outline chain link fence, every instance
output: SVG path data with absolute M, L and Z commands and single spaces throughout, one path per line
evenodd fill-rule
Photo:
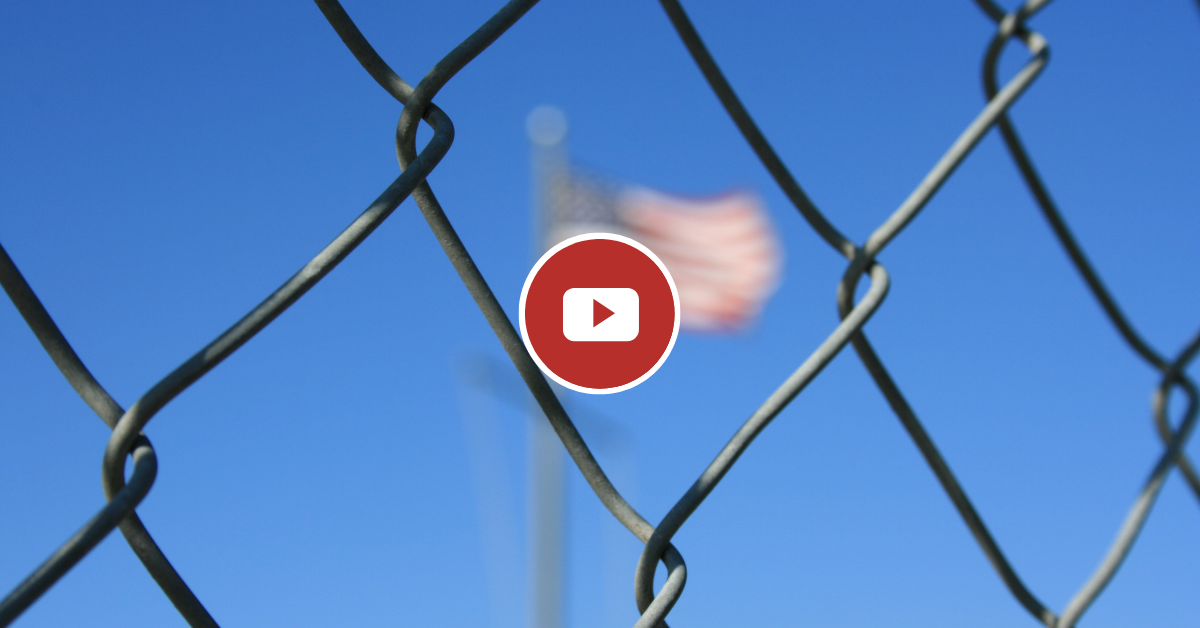
M 1049 2 L 1030 0 L 1009 14 L 989 0 L 976 0 L 979 7 L 997 26 L 987 47 L 981 76 L 987 103 L 900 206 L 861 245 L 849 239 L 813 204 L 738 98 L 677 0 L 660 0 L 681 39 L 730 118 L 804 220 L 847 264 L 835 295 L 842 322 L 752 414 L 657 525 L 646 520 L 614 487 L 533 361 L 426 180 L 449 149 L 455 133 L 450 117 L 432 102 L 443 86 L 536 4 L 533 0 L 512 0 L 436 64 L 415 87 L 399 77 L 375 51 L 336 0 L 316 0 L 330 25 L 372 78 L 403 106 L 396 132 L 396 153 L 403 171 L 366 210 L 297 273 L 230 328 L 157 383 L 128 408 L 120 407 L 85 367 L 6 252 L 0 249 L 0 283 L 70 385 L 113 431 L 104 454 L 102 477 L 108 503 L 0 602 L 0 627 L 11 623 L 112 531 L 117 528 L 167 597 L 192 627 L 218 625 L 168 560 L 134 511 L 154 482 L 157 464 L 154 448 L 142 430 L 161 409 L 272 322 L 364 241 L 410 195 L 584 478 L 610 513 L 645 545 L 633 577 L 640 628 L 663 625 L 683 592 L 687 574 L 683 553 L 672 544 L 673 538 L 765 427 L 847 346 L 851 345 L 1009 592 L 1036 620 L 1051 628 L 1072 627 L 1103 591 L 1130 552 L 1170 471 L 1177 469 L 1200 500 L 1200 477 L 1183 449 L 1196 423 L 1198 392 L 1185 370 L 1200 348 L 1200 332 L 1172 357 L 1151 347 L 1122 312 L 1069 230 L 1006 112 L 1035 81 L 1049 60 L 1048 42 L 1027 24 Z M 1152 399 L 1152 414 L 1163 448 L 1099 566 L 1062 610 L 1050 609 L 1020 578 L 867 338 L 863 328 L 888 294 L 889 274 L 877 258 L 919 213 L 993 126 L 998 128 L 1012 159 L 1053 232 L 1103 311 L 1128 345 L 1160 378 Z M 1015 75 L 1002 83 L 996 74 L 1001 54 L 1010 44 L 1023 46 L 1029 57 Z M 1169 397 L 1178 390 L 1187 398 L 1182 417 L 1168 417 Z M 422 119 L 433 129 L 432 139 L 418 152 L 415 132 Z M 655 593 L 654 576 L 660 562 L 666 570 L 665 584 Z M 857 302 L 856 290 L 864 276 L 870 284 Z

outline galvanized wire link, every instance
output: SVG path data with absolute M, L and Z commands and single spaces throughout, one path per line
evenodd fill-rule
M 741 454 L 752 439 L 812 379 L 799 377 L 812 364 L 816 363 L 813 376 L 851 339 L 860 353 L 870 348 L 861 330 L 868 316 L 855 316 L 865 303 L 873 313 L 879 301 L 871 303 L 871 291 L 857 307 L 850 303 L 858 280 L 865 271 L 871 274 L 873 292 L 877 284 L 886 286 L 886 271 L 873 259 L 921 210 L 997 119 L 1029 85 L 1045 65 L 1049 50 L 1040 37 L 1030 42 L 1031 60 L 985 107 L 905 201 L 870 237 L 862 247 L 847 246 L 847 241 L 813 205 L 766 142 L 723 76 L 677 0 L 660 0 L 687 48 L 733 119 L 769 170 L 809 224 L 837 250 L 851 260 L 838 289 L 839 305 L 843 318 L 842 324 L 743 426 L 694 485 L 667 515 L 660 527 L 662 542 L 654 538 L 645 548 L 634 580 L 639 609 L 645 612 L 653 595 L 654 561 L 662 543 L 673 535 Z M 1009 571 L 1007 563 L 978 517 L 973 516 L 983 534 L 989 557 Z M 960 502 L 973 514 L 973 509 L 959 489 Z M 1026 606 L 1042 607 L 1039 603 L 1026 593 L 1030 601 Z M 1020 21 L 1013 17 L 1007 28 L 1014 28 Z M 1013 574 L 1011 580 L 1020 584 Z
M 635 628 L 666 627 L 666 617 L 681 596 L 688 573 L 682 556 L 670 541 L 768 424 L 850 343 L 1004 584 L 1023 607 L 1049 628 L 1072 627 L 1109 582 L 1130 551 L 1171 468 L 1177 467 L 1200 499 L 1200 478 L 1183 450 L 1200 414 L 1200 390 L 1183 371 L 1200 350 L 1200 332 L 1169 362 L 1145 342 L 1123 314 L 1068 229 L 1020 141 L 1006 112 L 1043 70 L 1050 56 L 1046 41 L 1025 22 L 1048 4 L 1048 0 L 1030 0 L 1010 14 L 988 0 L 974 0 L 998 26 L 986 50 L 982 73 L 987 103 L 902 204 L 859 246 L 844 235 L 815 206 L 762 133 L 718 67 L 677 0 L 659 0 L 683 42 L 719 100 L 765 167 L 813 230 L 849 262 L 836 290 L 841 323 L 752 414 L 656 527 L 640 515 L 612 485 L 528 352 L 446 215 L 426 179 L 450 147 L 455 132 L 448 116 L 431 101 L 444 85 L 526 13 L 538 0 L 512 0 L 439 61 L 415 87 L 403 80 L 375 51 L 337 0 L 316 0 L 316 4 L 355 58 L 386 92 L 403 105 L 395 132 L 396 154 L 402 173 L 365 211 L 303 268 L 243 318 L 152 387 L 127 410 L 123 410 L 89 372 L 1 246 L 0 283 L 73 389 L 113 430 L 105 452 L 102 478 L 108 503 L 0 603 L 0 627 L 8 625 L 116 527 L 181 614 L 193 627 L 217 625 L 157 546 L 134 511 L 152 486 L 157 468 L 154 450 L 141 429 L 169 402 L 254 336 L 325 276 L 411 195 L 441 246 L 584 478 L 611 514 L 645 544 L 634 574 L 635 601 L 641 614 Z M 909 225 L 992 127 L 997 125 L 1013 160 L 1064 250 L 1125 342 L 1162 376 L 1152 399 L 1152 417 L 1165 446 L 1100 564 L 1059 616 L 1046 607 L 1023 583 L 862 330 L 889 292 L 889 275 L 877 258 L 889 243 Z M 1002 87 L 995 78 L 1000 54 L 1013 38 L 1025 44 L 1030 59 Z M 1175 428 L 1167 416 L 1169 394 L 1177 388 L 1187 396 L 1187 407 Z M 435 130 L 424 150 L 416 151 L 416 130 L 422 119 Z M 659 561 L 667 568 L 666 582 L 656 595 L 652 581 Z M 856 286 L 864 275 L 871 283 L 861 300 L 854 302 Z M 135 461 L 130 481 L 125 481 L 126 459 Z
M 111 429 L 125 412 L 95 379 L 79 358 L 32 290 L 21 275 L 5 250 L 0 245 L 0 283 L 47 352 L 68 381 L 84 401 Z M 136 514 L 131 511 L 118 525 L 129 544 L 151 575 L 183 616 L 194 626 L 216 626 L 215 622 L 175 570 L 157 545 Z M 28 603 L 0 606 L 0 622 L 5 623 L 10 621 L 50 586 L 56 577 L 29 580 L 25 589 L 14 592 L 17 599 L 28 599 Z M 153 449 L 148 440 L 143 438 L 144 454 L 154 460 Z
M 0 603 L 0 626 L 7 626 L 119 524 L 129 542 L 160 586 L 192 626 L 216 626 L 215 622 L 175 572 L 132 512 L 152 486 L 157 467 L 153 450 L 141 430 L 161 408 L 259 332 L 326 275 L 370 235 L 429 174 L 448 150 L 453 138 L 453 126 L 448 116 L 428 101 L 459 69 L 483 50 L 520 17 L 532 2 L 509 4 L 438 63 L 414 89 L 383 65 L 368 68 L 397 99 L 406 104 L 400 119 L 400 129 L 411 133 L 422 118 L 434 128 L 434 135 L 419 155 L 414 151 L 403 160 L 403 172 L 365 211 L 304 267 L 233 326 L 152 387 L 126 411 L 122 411 L 84 367 L 5 252 L 0 258 L 0 282 L 73 387 L 114 430 L 105 451 L 102 477 L 108 504 L 55 552 Z M 362 34 L 342 28 L 338 30 L 357 57 L 360 53 L 351 42 Z M 346 15 L 340 7 L 322 7 L 333 24 Z M 126 457 L 133 457 L 135 468 L 128 484 L 125 480 Z
M 1170 367 L 1168 361 L 1146 343 L 1129 322 L 1095 271 L 1070 231 L 1036 170 L 1008 116 L 1003 114 L 997 124 L 1005 143 L 1022 177 L 1055 235 L 1107 316 L 1131 349 L 1161 373 L 1166 373 Z M 989 99 L 997 92 L 996 73 L 1004 41 L 997 37 L 989 47 L 983 66 L 982 74 L 985 93 Z M 1195 495 L 1200 499 L 1200 478 L 1186 456 L 1181 456 L 1178 465 Z M 988 15 L 998 22 L 1003 19 L 1003 12 L 989 0 L 975 0 Z M 1171 431 L 1165 420 L 1158 420 L 1159 414 L 1155 413 L 1156 423 L 1164 444 L 1169 443 Z M 1180 371 L 1176 377 L 1185 377 Z
M 1182 450 L 1195 424 L 1198 403 L 1196 387 L 1182 372 L 1200 348 L 1200 334 L 1169 364 L 1143 342 L 1123 316 L 1068 231 L 1026 155 L 1005 112 L 1043 69 L 1050 55 L 1045 39 L 1025 26 L 1025 20 L 1044 8 L 1049 0 L 1030 0 L 1009 15 L 989 0 L 976 0 L 983 11 L 999 25 L 985 55 L 984 78 L 987 104 L 902 205 L 858 248 L 849 249 L 847 242 L 810 201 L 766 141 L 716 65 L 677 0 L 660 0 L 684 43 L 717 96 L 769 172 L 816 232 L 851 261 L 838 290 L 838 305 L 844 323 L 853 319 L 858 307 L 851 302 L 861 271 L 879 267 L 874 258 L 919 212 L 993 125 L 999 126 L 1014 160 L 1063 246 L 1112 321 L 1133 349 L 1164 374 L 1155 395 L 1153 416 L 1166 447 L 1100 565 L 1058 618 L 1028 590 L 1006 558 L 950 469 L 867 340 L 859 325 L 855 326 L 851 341 L 872 378 L 903 424 L 996 571 L 1017 600 L 1035 617 L 1051 628 L 1067 628 L 1074 624 L 1109 582 L 1132 547 L 1171 466 L 1177 465 L 1200 498 L 1200 483 Z M 1013 37 L 1022 40 L 1032 58 L 1004 87 L 998 89 L 995 74 L 1000 52 Z M 711 488 L 699 494 L 696 487 L 713 472 L 713 465 L 722 464 L 720 477 L 732 462 L 718 458 L 664 520 L 674 524 L 663 536 L 669 538 Z M 652 597 L 653 558 L 659 547 L 647 544 L 635 578 L 639 609 Z M 1166 414 L 1166 399 L 1172 387 L 1182 387 L 1190 400 L 1178 429 L 1171 430 Z

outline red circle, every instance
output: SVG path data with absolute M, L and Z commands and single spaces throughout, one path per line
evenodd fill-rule
M 532 270 L 522 295 L 520 322 L 526 345 L 547 374 L 572 389 L 593 393 L 616 392 L 632 387 L 654 372 L 672 348 L 678 329 L 678 298 L 665 267 L 643 246 L 627 238 L 610 234 L 587 234 L 567 240 L 547 253 Z M 636 292 L 637 336 L 627 341 L 571 341 L 564 332 L 564 295 L 573 288 L 625 288 Z

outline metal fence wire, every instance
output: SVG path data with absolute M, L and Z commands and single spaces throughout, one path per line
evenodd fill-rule
M 679 36 L 733 122 L 805 221 L 848 263 L 836 292 L 841 323 L 743 424 L 657 526 L 644 519 L 612 485 L 530 356 L 513 326 L 447 218 L 426 179 L 452 145 L 454 130 L 450 117 L 431 101 L 443 86 L 529 10 L 537 0 L 512 0 L 443 58 L 414 87 L 399 77 L 371 46 L 336 0 L 315 0 L 328 21 L 367 72 L 403 106 L 394 141 L 402 172 L 370 206 L 315 257 L 243 318 L 152 387 L 128 409 L 121 408 L 88 371 L 5 251 L 0 248 L 0 283 L 68 382 L 113 431 L 103 459 L 102 479 L 108 503 L 0 602 L 0 627 L 11 623 L 115 528 L 119 528 L 137 557 L 191 626 L 218 626 L 146 530 L 135 511 L 157 474 L 154 448 L 142 431 L 159 410 L 262 330 L 344 259 L 411 195 L 461 278 L 590 487 L 615 518 L 645 544 L 634 577 L 639 628 L 666 626 L 666 617 L 683 592 L 686 576 L 685 560 L 671 540 L 760 432 L 850 343 L 1008 590 L 1029 613 L 1049 628 L 1070 628 L 1099 596 L 1128 555 L 1171 468 L 1178 468 L 1195 496 L 1200 500 L 1200 476 L 1182 449 L 1197 422 L 1198 388 L 1183 372 L 1200 348 L 1200 331 L 1175 357 L 1165 356 L 1146 343 L 1111 296 L 1066 225 L 1006 112 L 1045 68 L 1050 53 L 1045 39 L 1026 24 L 1049 0 L 1030 0 L 1009 14 L 990 0 L 975 0 L 997 27 L 987 47 L 981 75 L 987 103 L 906 199 L 860 246 L 846 237 L 815 206 L 765 138 L 721 72 L 677 0 L 660 0 Z M 993 125 L 998 127 L 1011 157 L 1058 240 L 1106 315 L 1133 351 L 1161 376 L 1151 400 L 1155 427 L 1165 445 L 1100 565 L 1059 613 L 1049 609 L 1022 581 L 862 331 L 888 293 L 889 277 L 878 255 L 918 214 Z M 1013 77 L 1001 85 L 996 74 L 1001 52 L 1014 40 L 1027 48 L 1029 58 Z M 1188 398 L 1183 416 L 1173 422 L 1167 415 L 1169 395 L 1178 388 Z M 416 130 L 421 119 L 433 127 L 433 137 L 419 153 L 416 149 Z M 666 582 L 656 594 L 652 586 L 659 562 L 666 566 Z M 859 302 L 853 301 L 857 284 L 865 276 L 870 285 Z M 134 470 L 126 482 L 126 461 L 132 458 Z

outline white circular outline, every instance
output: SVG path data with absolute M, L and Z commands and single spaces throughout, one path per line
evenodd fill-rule
M 522 289 L 519 305 L 519 324 L 523 342 L 528 352 L 543 373 L 561 385 L 572 390 L 588 394 L 611 394 L 621 392 L 637 386 L 651 376 L 660 368 L 672 351 L 678 335 L 680 324 L 680 301 L 676 285 L 669 271 L 660 259 L 649 249 L 640 243 L 628 237 L 612 233 L 595 232 L 575 236 L 562 241 L 547 251 L 535 264 L 527 276 Z M 633 381 L 616 387 L 599 389 L 583 387 L 567 381 L 548 368 L 538 355 L 530 342 L 526 325 L 526 300 L 532 281 L 544 264 L 554 255 L 567 247 L 580 242 L 598 239 L 616 241 L 632 246 L 650 258 L 664 275 L 670 287 L 674 308 L 674 321 L 671 339 L 663 354 L 651 369 Z

